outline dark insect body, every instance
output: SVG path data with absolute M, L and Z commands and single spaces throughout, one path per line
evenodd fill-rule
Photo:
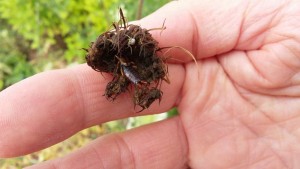
M 126 62 L 122 59 L 116 56 L 116 57 L 120 62 L 121 71 L 122 75 L 123 75 L 130 81 L 135 85 L 147 84 L 146 83 L 148 82 L 143 81 L 136 69 L 136 66 L 133 65 L 133 63 L 128 63 Z
M 132 83 L 136 85 L 141 83 L 143 82 L 140 76 L 136 70 L 132 67 L 131 66 L 121 65 L 122 70 L 124 74 Z
M 154 39 L 147 29 L 144 29 L 137 25 L 128 25 L 121 9 L 120 10 L 120 21 L 112 24 L 114 29 L 105 32 L 98 37 L 95 42 L 91 43 L 89 49 L 83 49 L 87 51 L 86 59 L 88 65 L 96 71 L 108 73 L 113 76 L 113 80 L 107 84 L 104 95 L 108 100 L 113 101 L 122 93 L 128 91 L 129 87 L 133 85 L 134 91 L 133 97 L 134 105 L 140 106 L 143 110 L 147 108 L 156 100 L 161 100 L 162 96 L 162 91 L 157 87 L 164 81 L 169 82 L 167 75 L 167 67 L 164 61 L 158 57 L 157 53 L 160 49 L 158 46 L 158 42 Z M 150 30 L 162 30 L 166 28 L 164 26 L 161 28 L 155 28 Z

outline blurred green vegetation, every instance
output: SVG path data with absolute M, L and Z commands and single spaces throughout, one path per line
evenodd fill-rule
M 135 20 L 139 9 L 139 3 L 143 1 L 131 0 L 55 0 L 50 1 L 46 0 L 29 0 L 25 2 L 22 0 L 12 0 L 10 1 L 0 0 L 0 43 L 1 47 L 0 54 L 0 90 L 2 90 L 10 85 L 31 75 L 45 70 L 64 67 L 67 65 L 77 63 L 84 63 L 85 52 L 81 49 L 88 46 L 99 34 L 109 29 L 112 22 L 117 21 L 119 17 L 117 8 L 122 7 L 128 20 Z M 142 10 L 144 16 L 152 12 L 171 0 L 145 0 Z
M 91 41 L 95 40 L 99 34 L 109 29 L 112 22 L 119 20 L 118 7 L 122 8 L 128 20 L 135 20 L 140 15 L 145 16 L 151 13 L 171 0 L 50 0 L 30 0 L 26 1 L 20 0 L 0 0 L 0 91 L 19 81 L 39 72 L 52 69 L 68 67 L 68 65 L 84 63 L 85 52 L 81 48 L 87 48 Z M 0 168 L 9 169 L 23 168 L 23 167 L 47 160 L 62 156 L 82 146 L 101 135 L 108 133 L 121 131 L 149 123 L 166 118 L 166 113 L 161 115 L 132 118 L 110 122 L 101 126 L 97 126 L 84 130 L 63 142 L 41 151 L 28 155 L 16 158 L 6 159 L 0 159 Z M 178 114 L 176 110 L 172 110 L 169 116 Z

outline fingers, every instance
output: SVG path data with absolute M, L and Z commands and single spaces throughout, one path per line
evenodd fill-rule
M 170 168 L 174 169 L 185 168 L 187 161 L 187 146 L 182 126 L 178 117 L 156 123 L 131 130 L 124 133 L 117 134 L 113 134 L 99 138 L 92 143 L 81 149 L 63 158 L 51 161 L 31 167 L 31 169 L 37 168 L 41 169 L 68 168 L 78 169 L 85 168 L 93 169 L 108 168 L 142 168 L 146 169 L 161 168 L 167 169 Z
M 127 93 L 120 96 L 113 102 L 109 102 L 103 95 L 107 83 L 111 77 L 104 74 L 104 78 L 99 72 L 96 72 L 86 65 L 81 65 L 73 68 L 51 71 L 39 74 L 29 78 L 5 90 L 0 93 L 0 157 L 9 157 L 21 155 L 36 151 L 54 144 L 67 138 L 79 131 L 90 126 L 117 119 L 133 116 L 163 112 L 173 107 L 180 94 L 180 90 L 184 79 L 184 69 L 178 65 L 170 65 L 169 68 L 171 85 L 163 84 L 161 89 L 164 93 L 161 103 L 154 102 L 149 109 L 137 114 L 137 109 L 134 109 L 131 95 Z
M 111 77 L 106 76 L 102 77 L 99 73 L 84 65 L 71 69 L 59 70 L 43 73 L 27 79 L 22 82 L 7 89 L 0 94 L 0 157 L 7 157 L 25 154 L 44 148 L 63 140 L 82 129 L 96 124 L 112 120 L 136 115 L 133 106 L 130 94 L 125 94 L 121 96 L 114 102 L 109 102 L 102 96 L 105 90 L 105 86 Z M 152 32 L 159 42 L 161 46 L 181 46 L 191 51 L 200 58 L 205 57 L 213 56 L 219 53 L 229 51 L 234 45 L 238 36 L 240 16 L 242 16 L 240 2 L 199 1 L 176 1 L 167 5 L 153 14 L 140 21 L 140 23 L 143 27 L 154 28 L 162 24 L 165 18 L 167 28 L 160 37 L 158 30 Z M 185 71 L 182 65 L 169 65 L 169 72 L 171 85 L 163 84 L 162 89 L 164 95 L 160 104 L 154 103 L 149 110 L 144 111 L 142 114 L 163 112 L 171 108 L 180 99 L 181 89 L 184 81 Z M 191 60 L 191 58 L 187 59 L 186 54 L 177 50 L 170 52 L 170 56 L 183 60 Z M 236 21 L 228 22 L 228 18 L 237 17 Z M 234 16 L 231 12 L 235 10 Z
M 183 1 L 173 1 L 147 17 L 138 22 L 141 26 L 149 29 L 161 27 L 165 19 L 166 29 L 162 31 L 158 30 L 151 32 L 153 35 L 159 42 L 160 47 L 175 46 L 180 46 L 190 51 L 198 58 L 204 58 L 213 56 L 230 51 L 235 47 L 240 35 L 240 29 L 243 23 L 243 19 L 247 4 L 245 1 L 236 1 L 224 0 L 226 1 L 214 0 L 210 1 L 206 0 L 198 1 L 187 0 Z M 192 61 L 192 58 L 182 51 L 178 49 L 173 49 L 168 55 L 168 56 L 185 61 Z
M 300 9 L 299 1 L 293 1 L 287 4 L 283 1 L 277 1 L 273 3 L 269 1 L 260 1 L 256 4 L 251 4 L 247 13 L 246 19 L 245 17 L 243 30 L 237 47 L 238 51 L 231 52 L 220 56 L 219 61 L 232 80 L 242 87 L 252 92 L 259 93 L 264 95 L 281 96 L 285 97 L 288 96 L 294 97 L 300 95 L 300 79 L 298 75 L 300 68 L 299 55 L 300 57 L 300 44 L 299 46 L 300 33 L 298 24 L 299 16 L 295 15 Z M 297 7 L 291 10 L 289 9 L 294 7 Z M 289 20 L 289 22 L 285 22 L 285 20 Z

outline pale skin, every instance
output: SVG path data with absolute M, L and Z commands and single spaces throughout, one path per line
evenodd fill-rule
M 50 71 L 38 74 L 8 88 L 0 93 L 0 157 L 13 157 L 27 154 L 48 147 L 65 139 L 77 132 L 88 127 L 116 119 L 163 112 L 177 105 L 179 116 L 121 133 L 114 133 L 99 138 L 88 145 L 62 158 L 48 161 L 32 167 L 45 169 L 80 168 L 162 168 L 166 169 L 183 168 L 217 169 L 232 168 L 268 168 L 273 169 L 300 168 L 300 17 L 300 0 L 187 0 L 172 2 L 137 23 L 144 27 L 149 28 L 159 27 L 166 18 L 166 28 L 160 36 L 160 31 L 152 31 L 153 35 L 159 42 L 161 46 L 181 46 L 192 52 L 197 59 L 198 68 L 190 57 L 176 49 L 169 54 L 181 62 L 170 59 L 168 63 L 170 84 L 164 83 L 162 87 L 164 94 L 160 105 L 156 101 L 149 109 L 135 115 L 132 103 L 126 94 L 118 97 L 115 103 L 109 102 L 102 95 L 110 77 L 106 75 L 102 76 L 86 65 L 77 66 L 72 68 Z

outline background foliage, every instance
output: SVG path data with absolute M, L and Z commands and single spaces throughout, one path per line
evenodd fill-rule
M 85 62 L 84 58 L 85 52 L 80 48 L 87 48 L 91 41 L 95 40 L 98 35 L 109 29 L 112 22 L 118 20 L 118 7 L 122 8 L 128 20 L 136 20 L 141 11 L 141 16 L 145 16 L 172 0 L 50 0 L 30 0 L 26 1 L 22 0 L 0 0 L 0 91 L 21 80 L 32 75 L 46 70 L 66 67 L 73 64 L 77 64 Z M 9 169 L 21 168 L 46 160 L 62 156 L 82 146 L 88 142 L 106 133 L 120 131 L 145 124 L 151 122 L 166 118 L 168 116 L 163 114 L 158 116 L 149 116 L 137 118 L 131 118 L 112 122 L 85 130 L 77 134 L 71 138 L 61 143 L 39 152 L 17 158 L 5 159 L 0 159 L 0 168 Z M 176 110 L 173 110 L 171 114 L 176 114 Z M 140 3 L 144 6 L 139 5 Z

